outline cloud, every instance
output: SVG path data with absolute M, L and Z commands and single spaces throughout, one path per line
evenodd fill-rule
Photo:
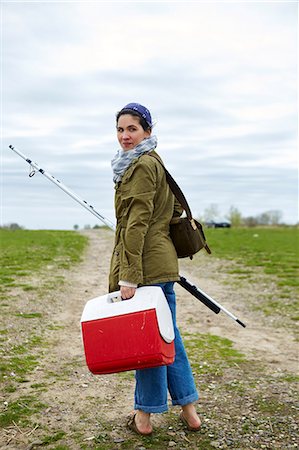
M 224 212 L 233 204 L 239 204 L 244 215 L 276 205 L 284 212 L 284 219 L 294 223 L 297 219 L 296 171 L 297 125 L 297 43 L 296 3 L 200 2 L 151 3 L 133 2 L 13 3 L 7 2 L 2 5 L 3 93 L 2 105 L 3 117 L 3 220 L 18 222 L 28 227 L 71 227 L 78 216 L 84 224 L 87 212 L 78 210 L 79 206 L 68 206 L 71 200 L 48 185 L 41 175 L 26 180 L 27 165 L 6 147 L 13 144 L 48 171 L 113 218 L 113 187 L 110 161 L 118 146 L 115 135 L 115 112 L 129 101 L 137 101 L 148 106 L 157 122 L 154 132 L 158 135 L 159 151 L 167 165 L 185 190 L 186 195 L 196 212 L 200 213 L 211 203 L 219 203 Z M 37 204 L 43 208 L 42 218 L 37 218 Z

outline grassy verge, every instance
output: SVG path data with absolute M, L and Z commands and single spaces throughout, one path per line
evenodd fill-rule
M 208 229 L 206 232 L 209 243 L 213 251 L 213 256 L 236 262 L 243 266 L 243 270 L 246 275 L 250 274 L 252 269 L 259 267 L 263 269 L 264 273 L 275 277 L 278 286 L 294 287 L 299 287 L 299 280 L 298 276 L 299 264 L 299 228 L 262 228 L 232 229 Z M 231 273 L 238 273 L 242 274 L 241 266 L 239 269 L 232 269 Z
M 206 373 L 215 375 L 216 376 L 222 374 L 226 367 L 237 366 L 245 360 L 245 356 L 241 353 L 234 349 L 232 341 L 228 339 L 214 335 L 197 333 L 189 334 L 191 333 L 184 333 L 184 344 L 191 362 L 192 368 L 202 374 Z
M 299 257 L 299 228 L 283 228 L 225 229 L 210 229 L 206 230 L 207 239 L 212 250 L 212 255 L 207 258 L 215 258 L 222 263 L 219 271 L 220 275 L 224 273 L 231 275 L 229 282 L 234 288 L 245 287 L 256 293 L 256 297 L 252 304 L 252 308 L 262 312 L 264 316 L 271 316 L 282 323 L 287 322 L 292 326 L 292 322 L 298 321 L 299 317 Z M 202 269 L 206 261 L 204 253 L 200 252 L 192 262 L 184 261 L 187 267 L 198 267 Z
M 39 367 L 48 349 L 47 334 L 54 325 L 48 313 L 55 304 L 55 298 L 51 292 L 52 287 L 59 288 L 64 279 L 65 271 L 81 260 L 82 254 L 87 243 L 87 238 L 75 232 L 59 231 L 48 231 L 0 230 L 1 245 L 2 249 L 0 269 L 1 293 L 2 301 L 0 307 L 1 319 L 0 343 L 1 341 L 0 364 L 1 397 L 5 400 L 1 403 L 0 418 L 0 428 L 6 428 L 11 426 L 22 427 L 30 426 L 31 417 L 47 407 L 39 399 L 38 392 L 46 387 L 43 383 L 33 384 L 26 395 L 22 394 L 23 385 L 30 382 L 30 374 Z
M 37 289 L 42 286 L 31 281 L 37 275 L 37 278 L 42 270 L 47 270 L 50 275 L 60 269 L 68 269 L 74 264 L 80 261 L 81 255 L 86 243 L 86 238 L 78 233 L 67 231 L 52 231 L 12 230 L 0 229 L 1 250 L 0 271 L 0 292 L 2 300 L 5 299 L 5 292 L 12 287 L 19 287 L 26 291 Z M 55 282 L 64 280 L 61 276 L 55 278 Z M 45 284 L 49 280 L 43 280 Z

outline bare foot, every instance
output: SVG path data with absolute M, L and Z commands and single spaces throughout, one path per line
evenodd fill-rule
M 182 412 L 180 417 L 190 431 L 196 431 L 200 430 L 201 422 L 197 414 L 195 407 L 192 403 L 182 406 Z
M 138 410 L 135 416 L 135 423 L 138 430 L 141 434 L 151 434 L 153 430 L 150 420 L 150 413 L 147 413 L 141 410 Z

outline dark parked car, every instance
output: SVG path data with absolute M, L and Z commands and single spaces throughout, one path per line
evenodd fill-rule
M 205 224 L 207 228 L 230 228 L 231 226 L 230 222 L 224 221 L 207 221 Z

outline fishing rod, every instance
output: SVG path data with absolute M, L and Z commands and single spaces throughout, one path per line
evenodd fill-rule
M 61 189 L 67 194 L 95 216 L 113 231 L 115 231 L 115 225 L 108 219 L 95 210 L 94 207 L 83 200 L 75 193 L 49 173 L 43 169 L 35 162 L 25 156 L 22 152 L 11 145 L 8 147 L 15 152 L 29 164 L 31 169 L 29 175 L 30 178 L 34 176 L 38 172 L 43 175 Z M 180 275 L 180 279 L 178 283 L 191 294 L 216 314 L 219 314 L 221 310 L 245 329 L 246 325 L 214 299 L 185 278 Z
M 209 308 L 215 313 L 217 314 L 222 311 L 244 328 L 247 326 L 241 321 L 233 314 L 225 308 L 215 300 L 199 288 L 193 284 L 184 277 L 180 276 L 178 283 L 196 298 L 199 300 Z
M 113 230 L 115 230 L 114 225 L 111 221 L 103 216 L 95 210 L 93 206 L 89 204 L 84 200 L 83 200 L 61 182 L 53 176 L 41 168 L 40 168 L 38 164 L 34 162 L 25 156 L 21 151 L 10 145 L 9 148 L 19 155 L 22 158 L 30 165 L 31 169 L 30 174 L 29 172 L 29 177 L 33 177 L 37 171 L 39 172 L 61 189 L 72 198 L 80 204 L 104 223 Z

